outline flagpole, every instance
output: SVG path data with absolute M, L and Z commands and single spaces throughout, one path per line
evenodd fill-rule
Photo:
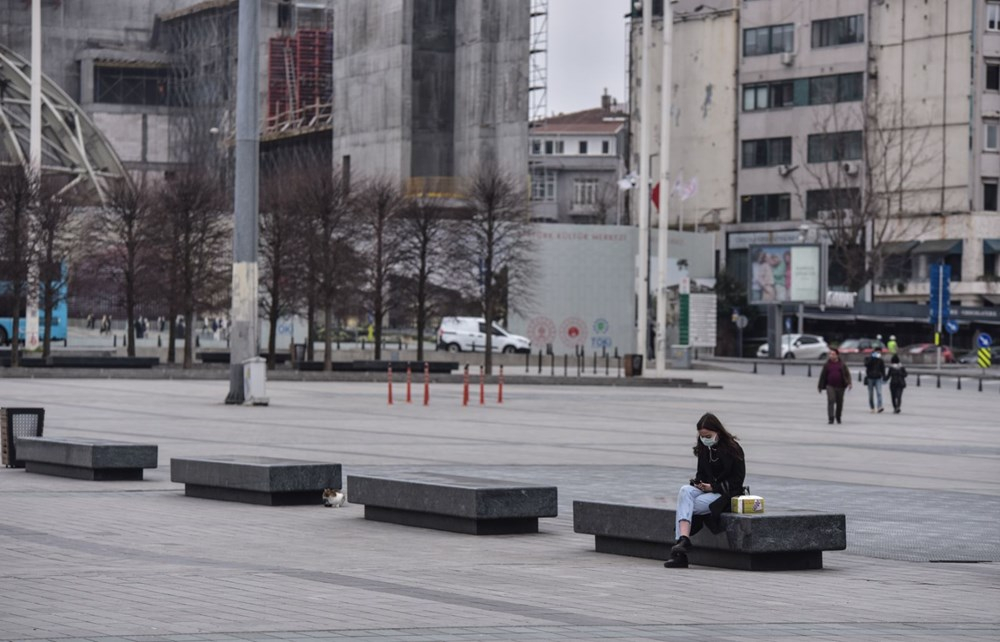
M 668 246 L 670 170 L 670 144 L 672 89 L 672 29 L 673 13 L 670 0 L 664 0 L 662 42 L 662 68 L 660 102 L 660 180 L 658 226 L 658 278 L 656 294 L 656 370 L 661 376 L 666 374 L 666 331 Z
M 651 95 L 650 87 L 652 83 L 647 81 L 651 78 L 650 52 L 652 21 L 652 0 L 644 0 L 642 4 L 642 50 L 640 100 L 639 175 L 639 203 L 638 264 L 636 289 L 637 303 L 636 352 L 644 357 L 648 356 L 649 255 L 649 216 L 650 194 L 650 138 L 651 120 L 648 116 L 651 112 L 649 108 Z

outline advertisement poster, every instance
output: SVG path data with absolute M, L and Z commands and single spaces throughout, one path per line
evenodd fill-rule
M 755 304 L 778 303 L 819 303 L 820 297 L 822 268 L 820 247 L 816 245 L 764 245 L 750 247 L 751 266 L 750 275 L 749 302 Z

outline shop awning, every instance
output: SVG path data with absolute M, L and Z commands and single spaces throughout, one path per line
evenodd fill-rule
M 917 254 L 950 255 L 962 253 L 962 240 L 933 240 L 921 242 L 918 247 L 912 250 L 912 254 Z
M 983 243 L 984 247 L 984 254 L 988 255 L 995 254 L 1000 254 L 1000 239 L 984 239 Z
M 885 243 L 880 246 L 884 255 L 903 255 L 907 254 L 921 243 L 918 241 L 906 241 L 904 242 L 899 242 Z
M 985 301 L 994 306 L 1000 307 L 1000 295 L 988 294 L 980 294 L 981 298 Z

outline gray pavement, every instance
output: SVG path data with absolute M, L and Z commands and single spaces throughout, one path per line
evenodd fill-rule
M 844 425 L 829 426 L 814 378 L 727 372 L 672 372 L 723 386 L 719 390 L 507 385 L 504 404 L 463 407 L 458 385 L 435 384 L 429 406 L 387 403 L 384 384 L 271 381 L 268 408 L 226 407 L 227 381 L 108 379 L 0 379 L 0 406 L 45 406 L 47 434 L 159 443 L 160 465 L 141 482 L 87 482 L 0 469 L 0 640 L 376 640 L 386 642 L 493 640 L 996 640 L 1000 626 L 1000 394 L 908 387 L 902 414 L 869 415 L 860 387 L 849 393 Z M 826 554 L 823 571 L 760 573 L 704 568 L 668 572 L 659 562 L 594 553 L 592 537 L 572 533 L 573 498 L 670 505 L 693 468 L 694 421 L 706 410 L 716 412 L 745 445 L 751 490 L 766 497 L 768 508 L 808 508 L 847 513 L 848 551 Z M 430 469 L 560 486 L 560 517 L 542 521 L 538 535 L 478 537 L 364 521 L 362 507 L 266 507 L 188 498 L 169 479 L 170 457 L 242 453 L 341 462 L 346 474 Z

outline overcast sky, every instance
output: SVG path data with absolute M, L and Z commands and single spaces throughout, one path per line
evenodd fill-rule
M 605 89 L 620 102 L 625 102 L 626 65 L 625 46 L 625 15 L 629 8 L 630 0 L 549 0 L 548 31 L 548 86 L 547 97 L 549 113 L 571 112 L 600 106 L 600 97 Z

